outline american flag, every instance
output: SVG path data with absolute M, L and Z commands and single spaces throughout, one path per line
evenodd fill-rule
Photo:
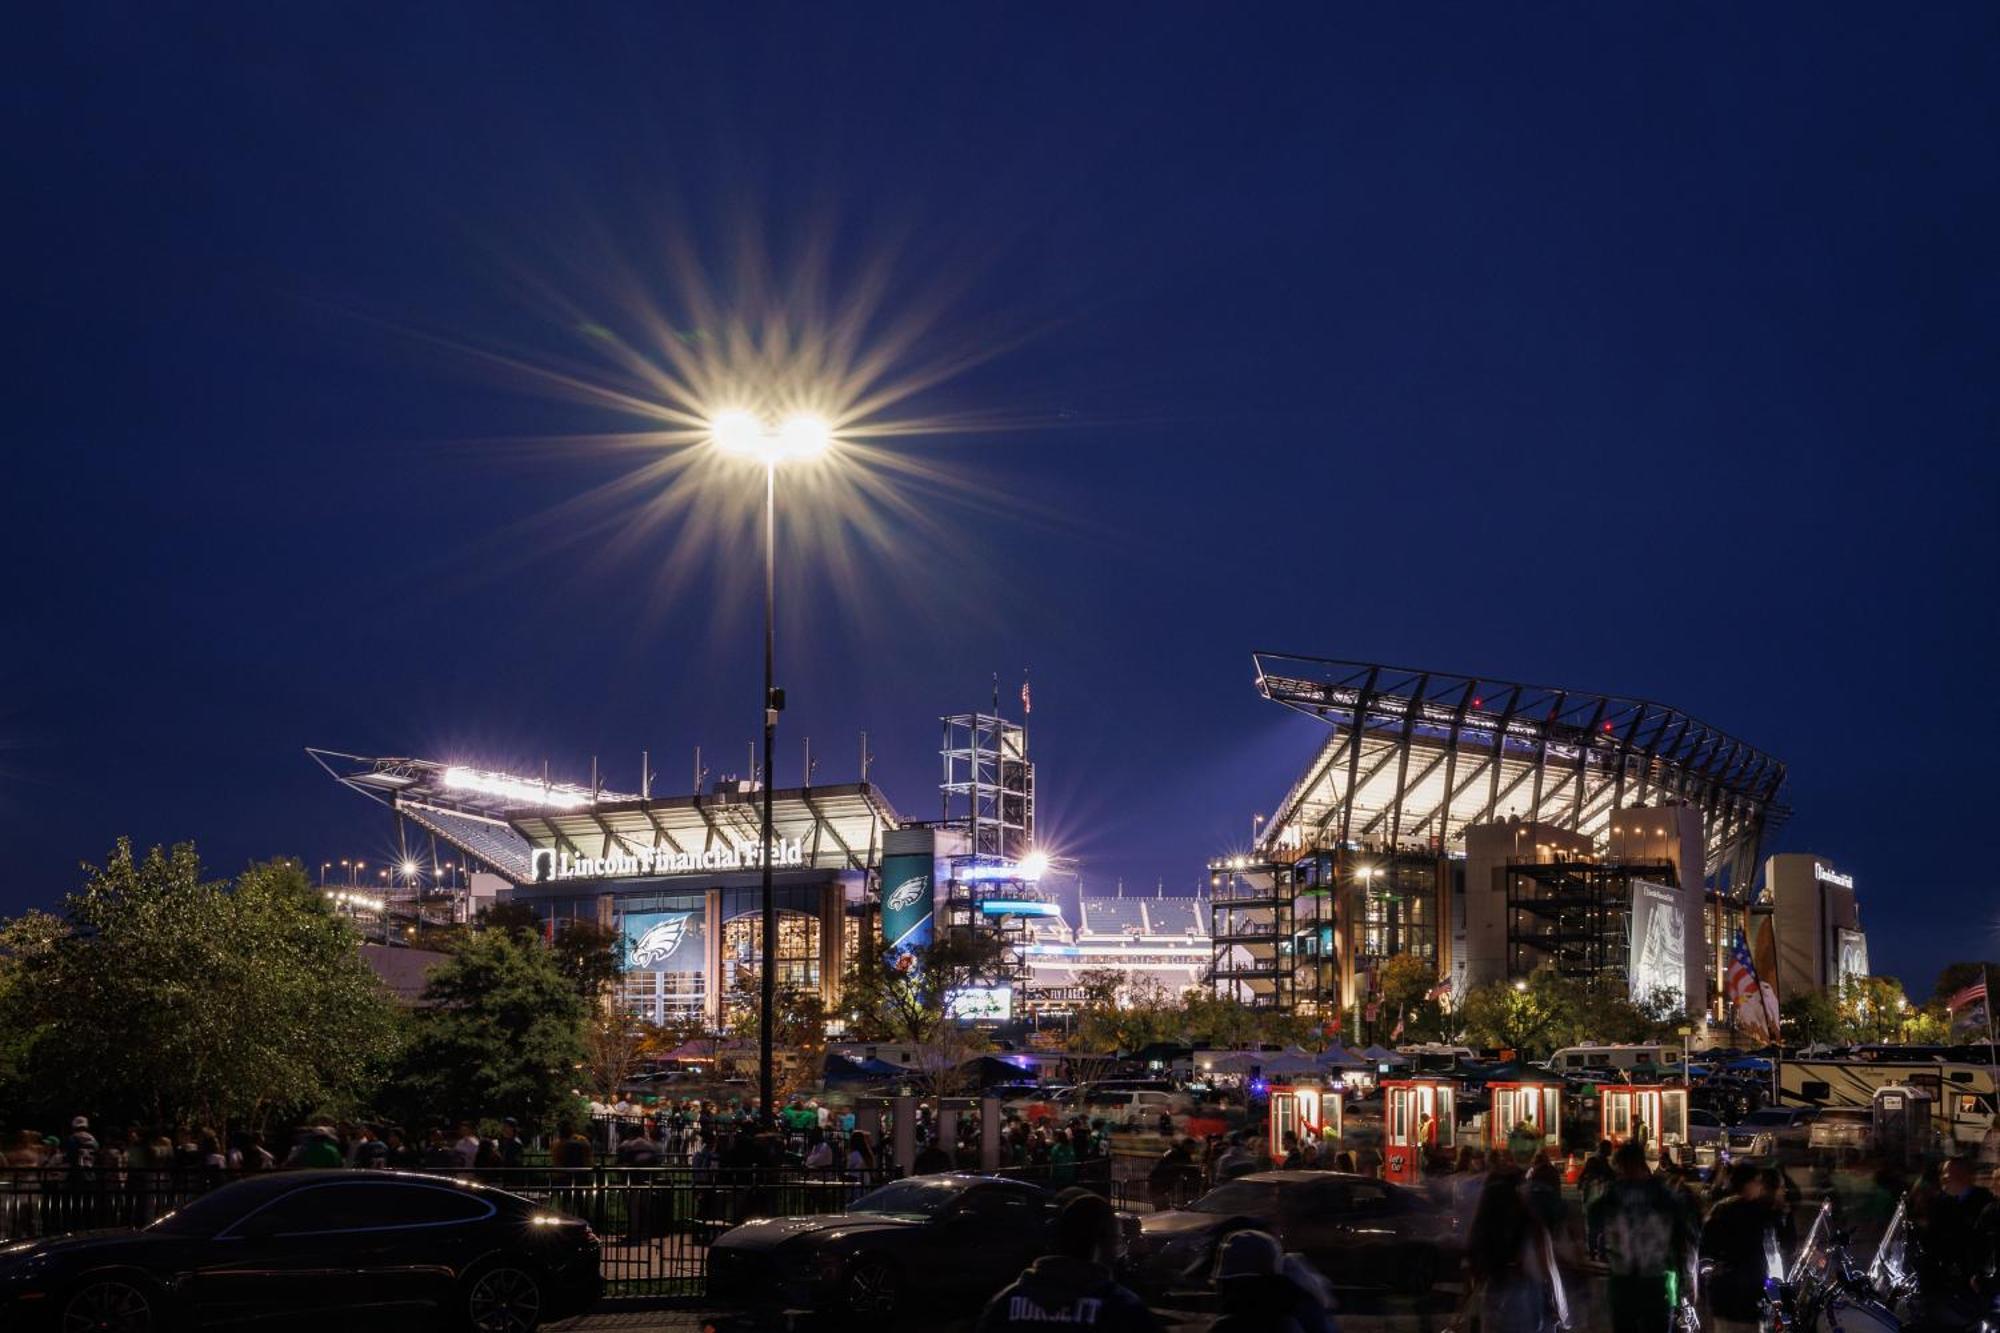
M 1985 976 L 1955 993 L 1945 1002 L 1951 1018 L 1950 1026 L 1953 1035 L 1976 1039 L 1982 1028 L 1988 1041 L 1993 1039 L 1993 1026 Z
M 1738 1026 L 1765 1040 L 1775 1040 L 1777 1036 L 1775 1006 L 1771 992 L 1761 984 L 1742 932 L 1737 931 L 1725 980 L 1725 997 L 1735 1013 Z
M 1031 696 L 1029 682 L 1024 678 L 1021 688 L 1020 697 L 1024 716 L 1031 714 Z

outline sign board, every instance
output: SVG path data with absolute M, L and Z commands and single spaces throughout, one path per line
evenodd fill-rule
M 622 928 L 625 945 L 625 966 L 632 972 L 697 972 L 705 970 L 705 916 L 698 910 L 684 911 L 629 913 L 623 917 Z
M 889 966 L 901 972 L 914 968 L 914 952 L 928 945 L 933 934 L 935 911 L 934 831 L 926 828 L 889 830 L 885 835 L 881 874 L 882 934 Z
M 531 880 L 536 883 L 570 880 L 676 875 L 759 868 L 762 864 L 762 842 L 753 840 L 732 840 L 728 845 L 693 851 L 677 851 L 663 844 L 648 848 L 627 849 L 622 847 L 603 856 L 589 857 L 558 849 L 536 848 L 530 852 Z M 802 840 L 777 838 L 772 841 L 773 867 L 802 867 L 805 863 Z
M 1673 886 L 1634 879 L 1630 929 L 1630 953 L 1628 965 L 1628 997 L 1638 1004 L 1661 990 L 1685 997 L 1686 979 L 1686 918 L 1681 891 Z

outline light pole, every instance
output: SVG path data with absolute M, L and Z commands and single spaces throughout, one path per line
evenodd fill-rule
M 828 448 L 831 434 L 826 422 L 814 416 L 793 416 L 775 429 L 748 412 L 733 411 L 720 414 L 711 422 L 711 439 L 720 450 L 761 463 L 765 472 L 763 721 L 761 848 L 761 934 L 759 1052 L 761 1120 L 769 1128 L 775 1114 L 773 1024 L 776 996 L 776 911 L 773 881 L 774 757 L 777 718 L 784 705 L 784 693 L 774 683 L 775 627 L 775 477 L 781 463 L 815 458 Z

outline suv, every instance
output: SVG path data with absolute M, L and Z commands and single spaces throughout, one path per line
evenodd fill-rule
M 1740 1158 L 1800 1161 L 1808 1155 L 1811 1126 L 1819 1117 L 1819 1108 L 1809 1107 L 1770 1106 L 1754 1111 L 1728 1130 L 1725 1144 L 1732 1157 Z

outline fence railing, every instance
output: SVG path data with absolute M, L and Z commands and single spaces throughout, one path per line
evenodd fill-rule
M 857 1172 L 837 1170 L 601 1166 L 571 1169 L 542 1167 L 430 1170 L 435 1174 L 502 1188 L 589 1223 L 602 1240 L 601 1270 L 612 1295 L 699 1296 L 705 1292 L 708 1247 L 724 1231 L 754 1217 L 815 1215 L 842 1211 L 862 1194 L 900 1175 L 892 1166 Z M 240 1175 L 216 1171 L 115 1169 L 0 1169 L 0 1241 L 111 1227 L 141 1227 Z M 1061 1187 L 1074 1184 L 1127 1203 L 1104 1158 L 1068 1165 L 1003 1167 L 994 1174 Z

